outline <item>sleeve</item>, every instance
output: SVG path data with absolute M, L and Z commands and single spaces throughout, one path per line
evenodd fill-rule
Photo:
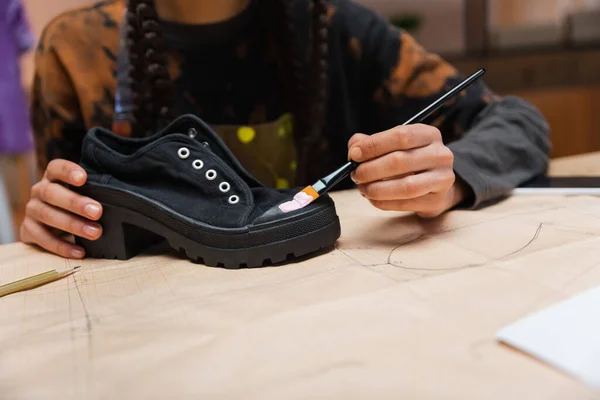
M 460 207 L 473 208 L 507 194 L 515 187 L 537 175 L 544 173 L 548 165 L 550 146 L 548 124 L 539 111 L 523 100 L 515 97 L 500 97 L 494 94 L 481 79 L 450 101 L 425 122 L 440 129 L 446 145 L 453 151 L 455 159 L 454 167 L 455 173 L 470 189 L 472 196 Z M 372 15 L 362 34 L 362 55 L 361 66 L 364 84 L 361 90 L 367 102 L 364 106 L 367 115 L 365 131 L 376 132 L 401 124 L 464 79 L 454 67 L 437 55 L 428 52 L 408 34 L 391 26 L 381 18 Z
M 86 131 L 77 95 L 71 80 L 54 47 L 48 45 L 48 41 L 43 37 L 36 50 L 34 78 L 31 96 L 31 120 L 36 144 L 39 171 L 44 171 L 49 161 L 59 158 L 77 162 L 80 158 L 82 141 Z
M 10 0 L 8 11 L 8 18 L 10 30 L 14 36 L 14 39 L 21 54 L 28 52 L 34 45 L 35 39 L 32 31 L 24 8 L 20 0 Z

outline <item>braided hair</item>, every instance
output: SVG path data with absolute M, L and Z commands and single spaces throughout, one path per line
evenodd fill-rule
M 172 87 L 168 71 L 166 47 L 164 41 L 162 31 L 154 5 L 154 0 L 128 0 L 127 6 L 125 31 L 126 44 L 130 59 L 130 63 L 127 76 L 127 81 L 132 97 L 132 131 L 135 136 L 144 136 L 153 132 L 158 128 L 169 122 L 172 117 L 171 107 L 173 98 Z
M 319 139 L 325 123 L 326 108 L 328 97 L 328 0 L 312 0 L 312 14 L 310 55 L 307 61 L 298 43 L 297 28 L 289 0 L 251 0 L 259 2 L 260 14 L 264 19 L 263 24 L 271 29 L 271 36 L 276 44 L 279 62 L 282 72 L 287 103 L 294 118 L 295 132 L 294 136 L 298 150 L 298 180 L 303 182 L 302 172 L 307 162 L 308 153 Z M 173 102 L 173 86 L 168 73 L 166 48 L 160 23 L 156 12 L 154 0 L 127 0 L 125 36 L 130 59 L 127 81 L 132 97 L 132 119 L 131 123 L 133 134 L 137 136 L 144 136 L 154 132 L 174 117 Z

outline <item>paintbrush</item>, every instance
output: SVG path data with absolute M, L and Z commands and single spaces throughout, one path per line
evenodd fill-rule
M 302 208 L 313 202 L 320 196 L 328 192 L 340 182 L 351 174 L 361 163 L 351 160 L 340 168 L 311 185 L 308 186 L 294 196 L 293 200 L 282 204 L 280 207 L 281 211 L 287 212 Z M 482 68 L 454 87 L 428 106 L 405 122 L 401 125 L 407 125 L 422 122 L 441 107 L 445 102 L 458 94 L 484 74 L 486 70 Z

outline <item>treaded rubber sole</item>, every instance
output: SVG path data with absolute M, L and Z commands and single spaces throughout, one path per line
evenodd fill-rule
M 339 219 L 331 207 L 326 207 L 312 215 L 288 223 L 288 230 L 285 221 L 262 232 L 238 233 L 234 235 L 210 235 L 205 237 L 214 242 L 209 244 L 198 242 L 198 231 L 193 231 L 189 226 L 185 229 L 172 229 L 176 224 L 155 220 L 156 213 L 152 212 L 152 218 L 132 209 L 107 203 L 95 196 L 103 206 L 103 215 L 99 222 L 103 228 L 103 234 L 98 240 L 92 241 L 80 237 L 76 238 L 77 243 L 85 249 L 87 257 L 98 258 L 128 260 L 161 241 L 166 240 L 170 247 L 186 255 L 189 259 L 209 266 L 230 268 L 259 267 L 268 264 L 275 264 L 312 253 L 333 245 L 340 235 Z M 273 228 L 285 233 L 282 240 L 274 240 L 273 234 L 278 233 Z M 237 247 L 244 242 L 244 237 L 252 239 L 253 245 Z M 302 225 L 317 228 L 305 233 L 298 229 Z M 299 235 L 290 237 L 289 231 L 296 231 Z M 196 234 L 196 240 L 189 237 L 192 233 Z M 257 239 L 266 239 L 257 245 Z M 223 242 L 222 246 L 215 246 L 218 242 Z

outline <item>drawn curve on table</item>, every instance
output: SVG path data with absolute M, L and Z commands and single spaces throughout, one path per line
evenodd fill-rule
M 392 257 L 396 251 L 404 247 L 405 245 L 429 238 L 441 235 L 443 233 L 429 234 L 421 235 L 421 236 L 411 241 L 404 243 L 393 248 L 388 255 L 387 260 L 387 264 L 391 266 L 409 271 L 430 271 L 434 272 L 447 271 L 456 271 L 479 267 L 486 265 L 491 261 L 496 261 L 505 259 L 523 251 L 534 243 L 541 233 L 544 224 L 542 221 L 538 226 L 532 238 L 528 240 L 529 241 L 516 250 L 505 255 L 482 263 L 469 264 L 458 267 L 440 268 L 430 268 L 408 267 L 399 264 L 392 261 Z
M 534 235 L 525 245 L 518 249 L 512 252 L 505 256 L 501 257 L 501 259 L 507 258 L 518 253 L 522 251 L 531 245 L 539 236 L 543 227 L 544 223 L 540 223 Z

